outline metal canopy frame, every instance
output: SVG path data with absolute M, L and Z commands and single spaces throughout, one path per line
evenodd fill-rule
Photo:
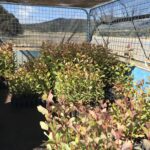
M 108 2 L 112 0 L 4 0 L 5 2 L 9 2 L 22 3 L 38 5 L 42 5 L 53 6 L 67 6 L 76 7 L 89 8 L 94 7 L 94 6 L 99 4 L 102 3 Z

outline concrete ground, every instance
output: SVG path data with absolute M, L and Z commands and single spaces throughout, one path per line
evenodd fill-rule
M 42 115 L 38 112 L 36 107 L 34 108 L 16 108 L 12 107 L 11 103 L 8 99 L 6 102 L 7 96 L 7 91 L 1 90 L 0 93 L 0 150 L 31 150 L 40 146 L 45 138 L 38 122 L 44 119 Z

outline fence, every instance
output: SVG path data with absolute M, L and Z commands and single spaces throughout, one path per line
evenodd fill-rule
M 4 42 L 8 40 L 16 44 L 15 45 L 15 46 L 20 47 L 40 47 L 42 44 L 42 42 L 54 42 L 58 43 L 63 42 L 83 42 L 87 40 L 87 14 L 86 10 L 77 8 L 58 7 L 38 6 L 26 4 L 4 3 L 1 2 L 0 13 L 0 22 L 1 20 L 0 28 L 0 32 L 1 38 Z
M 150 5 L 150 1 L 148 0 L 118 0 L 107 4 L 95 7 L 90 10 L 90 15 L 91 27 L 90 29 L 91 39 L 93 43 L 104 44 L 102 45 L 109 47 L 116 54 L 124 58 L 128 58 L 135 61 L 142 62 L 149 62 L 150 52 L 150 11 L 149 7 Z
M 72 42 L 81 43 L 86 41 L 97 44 L 101 44 L 111 49 L 113 53 L 114 53 L 122 58 L 128 58 L 125 60 L 133 60 L 136 62 L 149 63 L 150 51 L 150 10 L 149 8 L 150 4 L 150 0 L 117 0 L 106 4 L 97 6 L 90 9 L 77 8 L 71 7 L 58 7 L 38 6 L 27 4 L 18 4 L 12 3 L 0 2 L 0 37 L 1 41 L 8 41 L 14 43 L 15 49 L 24 50 L 37 50 L 41 46 L 43 42 L 51 42 L 56 43 L 67 42 Z

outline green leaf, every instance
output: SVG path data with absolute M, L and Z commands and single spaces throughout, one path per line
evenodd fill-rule
M 47 77 L 50 77 L 51 75 L 51 73 L 49 71 L 47 74 Z
M 44 115 L 49 115 L 49 114 L 48 110 L 41 106 L 39 106 L 38 105 L 37 110 Z
M 42 121 L 40 121 L 40 125 L 42 129 L 48 131 L 49 127 L 48 127 L 47 123 L 46 123 Z
M 71 150 L 71 149 L 68 144 L 64 143 L 61 143 L 62 149 L 63 150 Z
M 80 136 L 78 134 L 75 139 L 75 143 L 78 144 L 80 139 Z
M 52 148 L 50 144 L 47 144 L 46 146 L 47 150 L 52 150 Z

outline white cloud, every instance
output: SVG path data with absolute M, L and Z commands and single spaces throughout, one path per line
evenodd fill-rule
M 21 6 L 18 11 L 18 14 L 24 17 L 28 17 L 30 14 L 31 13 L 32 13 L 33 8 L 30 6 L 26 6 L 28 7 Z
M 33 17 L 32 18 L 33 14 L 34 14 L 38 12 L 39 11 L 35 8 L 31 6 L 19 6 L 18 8 L 17 15 L 21 23 L 29 23 L 33 21 L 32 19 Z

